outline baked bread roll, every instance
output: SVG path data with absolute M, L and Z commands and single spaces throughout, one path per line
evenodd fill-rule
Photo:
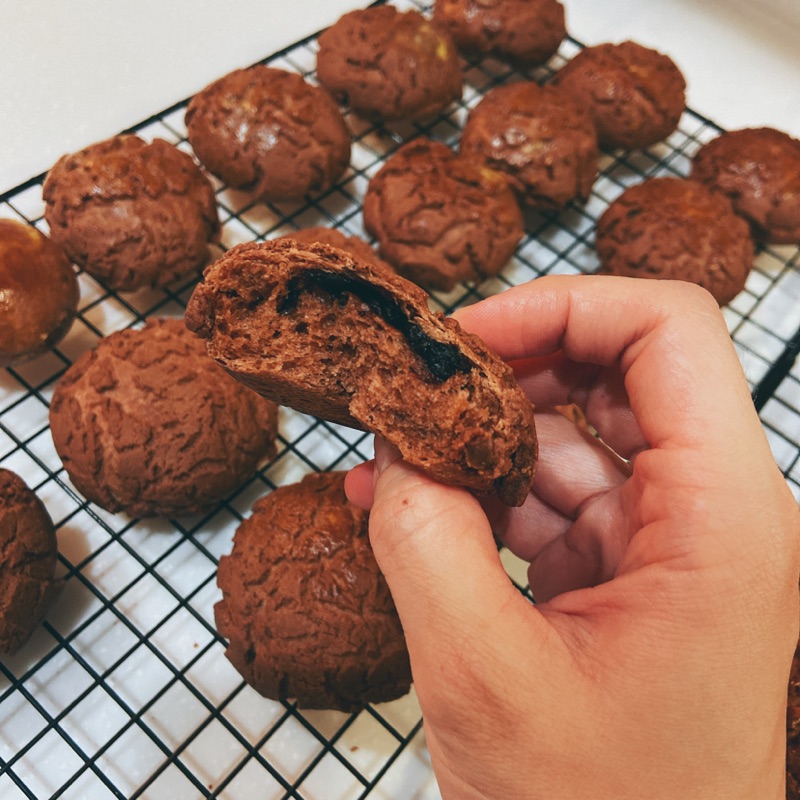
M 595 124 L 600 145 L 604 147 L 632 149 L 648 147 L 666 138 L 676 130 L 685 107 L 686 82 L 679 68 L 667 55 L 632 41 L 625 41 L 619 44 L 605 43 L 583 49 L 555 74 L 552 84 L 561 88 L 588 110 Z
M 64 252 L 50 239 L 34 227 L 11 219 L 0 219 L 0 367 L 18 364 L 36 357 L 60 342 L 71 328 L 76 314 L 80 292 L 77 276 Z
M 236 530 L 232 552 L 221 559 L 216 579 L 223 598 L 214 607 L 218 633 L 228 641 L 226 656 L 247 683 L 264 696 L 276 700 L 295 699 L 299 707 L 356 711 L 368 703 L 386 702 L 407 694 L 412 678 L 402 627 L 385 580 L 375 560 L 368 537 L 368 513 L 348 502 L 344 490 L 345 472 L 309 473 L 301 482 L 281 487 L 256 501 L 251 514 Z
M 50 408 L 50 425 L 54 445 L 73 484 L 88 499 L 113 514 L 122 511 L 134 517 L 173 516 L 208 512 L 254 473 L 260 461 L 274 455 L 278 412 L 274 405 L 234 381 L 207 356 L 201 343 L 188 332 L 180 319 L 150 318 L 142 329 L 128 329 L 112 333 L 73 363 L 56 386 Z
M 727 196 L 736 212 L 748 222 L 756 240 L 766 243 L 783 244 L 800 244 L 800 141 L 786 133 L 772 128 L 763 127 L 724 132 L 701 147 L 693 158 L 691 177 L 702 182 L 710 188 Z
M 350 134 L 338 106 L 325 90 L 309 83 L 301 75 L 280 69 L 256 65 L 245 69 L 238 69 L 218 79 L 196 94 L 189 103 L 185 117 L 188 139 L 197 157 L 208 170 L 229 185 L 251 193 L 259 199 L 280 202 L 326 191 L 334 185 L 349 164 L 351 152 Z
M 381 255 L 402 275 L 428 290 L 451 291 L 459 281 L 478 281 L 497 274 L 510 260 L 524 233 L 522 213 L 504 175 L 469 158 L 458 155 L 443 143 L 420 137 L 406 144 L 390 157 L 370 182 L 364 199 L 363 216 L 365 229 L 377 238 Z
M 495 56 L 521 66 L 542 64 L 555 54 L 566 34 L 564 5 L 558 0 L 436 0 L 432 18 L 439 28 L 449 33 L 460 51 L 470 56 Z
M 788 685 L 787 714 L 787 760 L 786 765 L 787 799 L 800 797 L 800 645 L 798 645 L 793 658 Z
M 699 181 L 674 177 L 654 177 L 630 186 L 615 199 L 601 216 L 596 227 L 595 242 L 602 272 L 615 275 L 653 279 L 682 280 L 698 284 L 709 291 L 721 306 L 731 302 L 743 288 L 753 265 L 754 247 L 746 222 L 734 213 L 732 205 L 724 195 L 713 192 Z
M 51 518 L 43 503 L 16 473 L 0 467 L 0 655 L 14 653 L 25 643 L 52 605 L 62 584 L 61 580 L 55 577 L 58 553 L 56 532 Z
M 318 37 L 317 77 L 321 85 L 339 101 L 367 118 L 391 121 L 404 119 L 421 120 L 436 115 L 453 102 L 461 99 L 463 76 L 455 45 L 448 34 L 434 25 L 416 10 L 402 12 L 390 5 L 381 5 L 352 11 L 344 15 Z
M 516 382 L 511 368 L 490 352 L 478 338 L 461 330 L 457 322 L 429 310 L 426 293 L 409 281 L 324 244 L 301 244 L 290 239 L 237 245 L 206 270 L 186 309 L 185 325 L 205 341 L 210 355 L 241 382 L 277 403 L 334 422 L 380 434 L 399 449 L 404 459 L 437 479 L 484 494 L 495 490 L 506 505 L 520 505 L 526 498 L 533 476 L 537 452 L 532 406 Z
M 50 170 L 43 185 L 44 213 L 52 240 L 61 247 L 72 261 L 111 290 L 132 291 L 145 287 L 157 288 L 194 275 L 209 262 L 209 244 L 218 238 L 220 228 L 213 185 L 190 156 L 165 140 L 156 139 L 149 143 L 134 134 L 113 137 L 62 157 Z
M 489 90 L 478 104 L 470 110 L 459 144 L 460 154 L 477 160 L 489 168 L 503 173 L 522 204 L 535 208 L 560 212 L 572 200 L 587 201 L 598 172 L 598 148 L 596 130 L 588 110 L 562 89 L 552 86 L 541 86 L 531 80 L 496 86 Z

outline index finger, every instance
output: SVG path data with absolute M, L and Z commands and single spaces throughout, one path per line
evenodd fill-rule
M 706 449 L 705 444 L 734 449 L 742 433 L 743 419 L 760 427 L 750 397 L 749 390 L 719 308 L 709 294 L 692 284 L 676 281 L 655 281 L 607 276 L 545 276 L 460 310 L 457 319 L 465 329 L 478 335 L 504 360 L 512 361 L 559 352 L 577 363 L 619 366 L 636 420 L 650 448 L 674 446 Z M 725 410 L 720 408 L 720 394 L 724 394 Z

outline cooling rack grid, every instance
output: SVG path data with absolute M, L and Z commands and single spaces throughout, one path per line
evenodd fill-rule
M 0 466 L 16 471 L 41 497 L 57 525 L 64 589 L 55 607 L 22 651 L 0 663 L 0 798 L 300 798 L 308 800 L 437 798 L 414 695 L 353 714 L 301 711 L 292 704 L 267 701 L 245 685 L 227 661 L 213 625 L 217 560 L 229 551 L 236 526 L 259 496 L 312 470 L 346 469 L 372 455 L 369 436 L 282 408 L 278 456 L 207 516 L 165 520 L 138 520 L 111 514 L 84 500 L 71 485 L 54 450 L 48 426 L 48 404 L 57 381 L 71 363 L 104 336 L 155 315 L 181 316 L 195 280 L 164 289 L 115 294 L 81 273 L 81 304 L 74 328 L 58 348 L 32 362 L 0 372 Z M 420 133 L 454 145 L 468 112 L 492 86 L 522 77 L 543 81 L 581 47 L 569 38 L 548 65 L 521 74 L 492 59 L 464 63 L 464 98 L 431 123 L 378 126 L 347 114 L 354 139 L 351 167 L 336 187 L 309 202 L 288 204 L 253 203 L 247 195 L 215 182 L 223 229 L 221 247 L 277 236 L 311 225 L 328 225 L 362 237 L 361 203 L 368 181 L 404 140 Z M 800 500 L 800 367 L 793 365 L 800 319 L 800 253 L 793 247 L 762 248 L 745 289 L 724 312 L 777 461 Z M 642 152 L 603 154 L 600 174 L 588 203 L 559 215 L 528 213 L 525 236 L 511 262 L 497 278 L 432 295 L 432 305 L 446 311 L 547 273 L 591 273 L 598 267 L 592 240 L 597 217 L 625 187 L 655 174 L 686 174 L 693 152 L 721 130 L 700 114 L 687 109 L 677 130 L 666 142 Z M 45 230 L 40 175 L 0 197 L 0 216 L 21 219 Z M 132 129 L 146 139 L 162 137 L 191 153 L 185 137 L 183 101 Z M 314 78 L 316 37 L 311 37 L 263 61 Z M 506 552 L 501 553 L 512 577 L 524 589 L 524 569 Z M 413 0 L 398 0 L 397 7 L 430 8 Z

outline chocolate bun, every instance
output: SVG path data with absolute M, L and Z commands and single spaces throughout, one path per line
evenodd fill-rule
M 0 653 L 10 654 L 16 652 L 26 641 L 49 609 L 61 585 L 55 577 L 57 561 L 57 540 L 53 523 L 44 505 L 19 476 L 8 470 L 0 468 L 0 584 Z
M 301 483 L 279 488 L 254 503 L 252 515 L 238 526 L 231 555 L 221 558 L 216 580 L 223 596 L 214 608 L 218 633 L 228 641 L 226 655 L 248 684 L 268 698 L 279 700 L 295 698 L 299 707 L 355 711 L 369 703 L 386 702 L 409 692 L 411 675 L 404 635 L 389 590 L 375 560 L 368 538 L 368 513 L 347 502 L 344 492 L 344 472 L 308 474 Z
M 76 313 L 79 296 L 79 286 L 75 271 L 61 248 L 32 226 L 8 219 L 0 219 L 0 368 L 23 362 L 39 355 L 58 343 L 70 329 Z
M 521 202 L 532 207 L 550 210 L 561 210 L 571 199 L 586 201 L 598 172 L 598 147 L 594 126 L 587 111 L 560 89 L 527 81 L 498 86 L 490 90 L 470 113 L 461 137 L 460 150 L 463 155 L 478 159 L 487 167 L 504 173 Z
M 43 186 L 43 196 L 46 203 L 45 216 L 53 240 L 63 248 L 70 259 L 111 289 L 132 290 L 146 286 L 160 287 L 198 271 L 208 260 L 208 245 L 219 233 L 216 199 L 210 182 L 190 156 L 164 140 L 157 139 L 148 144 L 134 134 L 111 138 L 61 158 L 49 172 Z
M 150 319 L 142 330 L 128 329 L 111 334 L 73 364 L 58 383 L 51 402 L 50 423 L 54 445 L 73 484 L 87 498 L 110 512 L 124 511 L 132 516 L 174 516 L 208 511 L 249 477 L 263 458 L 273 454 L 278 412 L 274 405 L 236 382 L 206 356 L 205 349 L 186 329 L 181 319 Z
M 205 281 L 196 288 L 186 310 L 186 325 L 206 342 L 209 354 L 243 383 L 279 403 L 334 422 L 379 433 L 398 448 L 405 459 L 439 480 L 485 493 L 495 489 L 506 504 L 520 505 L 527 496 L 535 467 L 536 447 L 532 406 L 514 379 L 513 372 L 476 337 L 461 330 L 457 322 L 429 310 L 426 294 L 412 283 L 324 244 L 304 245 L 288 240 L 237 245 L 205 271 Z
M 400 274 L 425 288 L 449 291 L 460 281 L 477 281 L 496 274 L 510 259 L 523 235 L 523 218 L 515 197 L 503 175 L 482 165 L 477 161 L 455 154 L 448 146 L 423 138 L 405 144 L 392 156 L 370 182 L 364 201 L 363 214 L 365 228 L 378 239 L 381 254 Z
M 564 6 L 557 0 L 436 0 L 433 15 L 434 22 L 451 36 L 459 50 L 469 55 L 496 56 L 522 66 L 539 64 L 548 60 L 558 49 L 566 34 Z
M 618 44 L 608 43 L 586 48 L 575 55 L 555 76 L 552 83 L 571 95 L 590 112 L 595 124 L 599 142 L 603 147 L 633 149 L 647 147 L 664 139 L 676 130 L 685 107 L 685 78 L 669 56 L 631 41 Z
M 800 244 L 800 140 L 772 128 L 753 128 L 723 133 L 703 146 L 693 157 L 692 177 L 725 194 L 732 203 L 735 211 L 749 222 L 756 238 L 763 242 L 779 244 Z
M 596 232 L 596 246 L 603 272 L 623 276 L 685 280 L 707 288 L 720 305 L 728 304 L 743 288 L 754 261 L 754 246 L 746 223 L 734 213 L 730 203 L 722 194 L 714 193 L 698 181 L 679 178 L 661 177 L 646 180 L 627 189 L 611 204 L 598 221 Z
M 792 662 L 788 688 L 787 717 L 787 761 L 786 768 L 787 790 L 786 796 L 788 800 L 794 800 L 800 796 L 800 644 L 795 651 Z
M 337 105 L 326 91 L 305 81 L 299 74 L 257 64 L 247 69 L 236 70 L 215 81 L 195 95 L 189 103 L 185 117 L 188 139 L 201 163 L 211 172 L 230 186 L 251 192 L 257 198 L 276 201 L 295 199 L 329 189 L 343 173 L 351 158 L 351 137 Z
M 364 116 L 386 120 L 421 119 L 438 113 L 452 102 L 461 98 L 463 77 L 455 46 L 448 35 L 435 27 L 417 11 L 400 12 L 392 6 L 385 5 L 356 10 L 346 14 L 320 35 L 318 40 L 317 75 L 319 80 L 338 100 Z

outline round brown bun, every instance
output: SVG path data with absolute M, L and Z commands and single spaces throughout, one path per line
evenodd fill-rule
M 478 281 L 496 274 L 509 261 L 524 233 L 522 214 L 513 192 L 503 174 L 484 166 L 478 161 L 455 153 L 444 144 L 425 138 L 418 138 L 401 147 L 384 165 L 370 182 L 364 201 L 363 214 L 365 228 L 377 238 L 381 254 L 400 274 L 427 289 L 449 291 L 460 281 Z
M 334 185 L 349 164 L 352 140 L 337 105 L 325 90 L 307 82 L 299 74 L 260 65 L 237 70 L 217 80 L 196 94 L 189 103 L 185 117 L 189 142 L 200 161 L 208 170 L 230 186 L 250 192 L 257 198 L 274 201 L 290 200 L 325 191 Z
M 491 89 L 470 113 L 461 137 L 460 151 L 463 155 L 480 160 L 485 166 L 504 173 L 521 202 L 531 207 L 559 211 L 571 200 L 586 201 L 598 172 L 598 147 L 594 126 L 589 113 L 569 95 L 554 86 L 542 86 L 530 81 L 502 85 Z
M 555 76 L 552 83 L 570 94 L 589 111 L 594 121 L 601 147 L 633 149 L 647 147 L 666 138 L 676 129 L 685 108 L 685 80 L 680 70 L 668 56 L 632 41 L 628 41 L 618 44 L 608 43 L 586 48 L 575 55 Z
M 276 406 L 240 384 L 206 355 L 204 347 L 178 319 L 150 319 L 141 330 L 128 329 L 111 334 L 73 364 L 58 383 L 51 402 L 50 423 L 54 445 L 73 484 L 87 498 L 110 512 L 124 511 L 132 516 L 174 516 L 208 511 L 251 476 L 262 459 L 274 453 L 277 418 Z
M 800 140 L 772 128 L 753 128 L 723 133 L 700 148 L 693 160 L 692 177 L 725 194 L 732 202 L 734 210 L 748 221 L 756 239 L 767 243 L 784 244 L 800 244 Z
M 800 797 L 800 643 L 796 648 L 791 667 L 788 689 L 787 716 L 787 759 L 786 763 L 787 799 Z
M 558 49 L 566 34 L 564 6 L 557 0 L 436 0 L 433 19 L 438 26 L 449 33 L 459 50 L 469 55 L 494 56 L 524 66 L 540 64 L 548 60 Z
M 55 530 L 51 519 L 43 503 L 18 475 L 6 469 L 0 469 L 0 552 L 2 556 L 0 563 L 0 654 L 13 654 L 23 645 L 49 609 L 61 585 L 55 577 L 58 550 Z
M 219 226 L 215 196 L 210 182 L 190 156 L 164 140 L 157 139 L 148 144 L 136 135 L 122 135 L 94 144 L 77 153 L 62 157 L 49 172 L 43 186 L 43 196 L 46 203 L 45 215 L 52 239 L 63 248 L 71 260 L 111 289 L 128 291 L 144 287 L 161 287 L 195 273 L 209 260 L 209 243 L 218 236 Z
M 240 381 L 277 403 L 337 423 L 371 431 L 395 445 L 406 460 L 437 479 L 481 493 L 495 492 L 507 505 L 521 505 L 528 496 L 535 469 L 537 454 L 533 406 L 514 378 L 513 370 L 453 319 L 431 310 L 426 293 L 418 286 L 396 274 L 322 243 L 304 244 L 288 239 L 236 245 L 209 267 L 190 298 L 185 315 L 186 326 L 204 340 L 209 354 Z
M 249 685 L 268 698 L 279 700 L 295 699 L 300 707 L 354 711 L 371 702 L 385 702 L 408 693 L 412 676 L 404 636 L 388 587 L 378 567 L 368 539 L 368 513 L 347 502 L 344 492 L 344 472 L 309 474 L 300 483 L 279 488 L 255 503 L 252 515 L 237 528 L 232 553 L 220 561 L 216 580 L 224 598 L 214 607 L 218 633 L 228 641 L 226 655 Z
M 73 323 L 79 299 L 79 287 L 76 273 L 62 249 L 34 227 L 9 219 L 0 219 L 0 368 L 23 362 L 39 355 L 55 345 L 65 336 Z
M 438 29 L 417 11 L 400 12 L 392 6 L 385 5 L 356 10 L 344 15 L 318 38 L 317 75 L 320 82 L 341 102 L 363 116 L 385 120 L 420 119 L 435 115 L 451 103 L 461 98 L 463 77 L 456 49 L 448 34 Z
M 728 304 L 742 289 L 753 265 L 754 247 L 747 225 L 733 210 L 727 198 L 695 180 L 660 176 L 646 180 L 627 189 L 611 204 L 598 221 L 596 232 L 596 246 L 603 272 L 624 276 L 682 280 L 695 283 L 707 289 L 721 305 Z

